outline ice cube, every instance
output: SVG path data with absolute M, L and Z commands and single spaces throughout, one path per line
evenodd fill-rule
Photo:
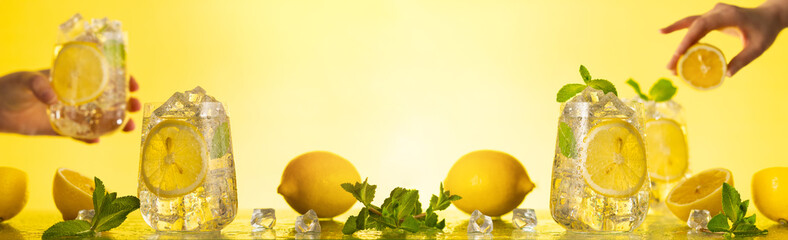
M 483 214 L 478 210 L 475 210 L 471 215 L 467 229 L 467 233 L 491 233 L 493 229 L 493 225 L 491 217 Z
M 321 228 L 318 217 L 314 211 L 311 208 L 308 212 L 303 215 L 296 218 L 295 229 L 297 233 L 321 233 Z
M 81 14 L 77 13 L 76 14 L 66 21 L 59 26 L 61 32 L 63 33 L 67 33 L 71 31 L 74 27 L 77 27 L 77 25 L 82 19 L 82 18 Z
M 95 212 L 93 209 L 83 209 L 78 212 L 78 217 L 77 215 L 76 220 L 82 220 L 86 221 L 91 222 L 94 216 Z
M 534 231 L 534 229 L 537 225 L 537 218 L 534 209 L 515 209 L 513 212 L 513 216 L 512 220 L 514 227 L 526 231 Z
M 687 221 L 687 224 L 692 230 L 697 231 L 701 231 L 708 230 L 707 225 L 711 218 L 710 213 L 708 210 L 691 209 L 690 215 Z
M 260 230 L 271 229 L 276 224 L 275 210 L 271 208 L 264 208 L 262 209 L 254 209 L 253 214 L 251 220 L 251 224 L 256 230 Z

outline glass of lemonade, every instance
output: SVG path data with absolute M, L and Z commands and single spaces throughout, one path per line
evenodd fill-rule
M 671 189 L 679 182 L 687 177 L 688 169 L 688 150 L 686 136 L 686 123 L 683 117 L 683 111 L 681 106 L 673 100 L 658 102 L 651 100 L 646 101 L 636 97 L 629 101 L 643 104 L 646 119 L 644 131 L 647 144 L 648 170 L 651 181 L 651 209 L 661 211 L 667 210 L 664 206 L 665 198 Z
M 201 87 L 189 91 L 176 93 L 166 102 L 162 104 L 148 103 L 144 106 L 138 192 L 141 203 L 140 211 L 146 223 L 158 231 L 219 231 L 231 223 L 235 217 L 237 210 L 237 197 L 236 180 L 228 116 L 224 105 L 208 95 Z
M 646 149 L 643 132 L 644 121 L 642 105 L 638 104 L 627 105 L 612 93 L 605 94 L 599 90 L 588 87 L 579 94 L 561 106 L 561 111 L 551 184 L 550 207 L 553 219 L 568 230 L 580 232 L 628 232 L 638 227 L 646 217 L 649 206 L 650 183 L 647 170 Z
M 59 36 L 55 46 L 53 63 L 50 73 L 50 82 L 58 97 L 58 103 L 51 105 L 48 109 L 49 118 L 54 130 L 60 134 L 82 139 L 91 139 L 112 132 L 121 126 L 126 117 L 127 85 L 125 59 L 126 33 L 122 31 L 120 22 L 116 20 L 108 20 L 107 18 L 86 20 L 77 14 L 60 26 Z

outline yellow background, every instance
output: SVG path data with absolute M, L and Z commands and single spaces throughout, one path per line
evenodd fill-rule
M 578 66 L 584 63 L 595 77 L 611 79 L 623 97 L 635 96 L 624 81 L 631 76 L 648 87 L 658 78 L 670 76 L 665 66 L 685 31 L 663 36 L 657 30 L 687 15 L 703 13 L 713 7 L 713 1 L 236 1 L 0 1 L 0 74 L 49 67 L 58 25 L 78 12 L 87 17 L 108 17 L 121 20 L 129 36 L 127 68 L 140 82 L 141 90 L 133 95 L 145 102 L 163 102 L 174 92 L 200 86 L 230 106 L 240 208 L 288 207 L 276 191 L 284 166 L 295 156 L 313 150 L 330 150 L 348 159 L 385 194 L 397 185 L 421 189 L 423 201 L 434 192 L 455 160 L 474 149 L 494 149 L 509 153 L 521 161 L 537 186 L 520 207 L 548 209 L 549 184 L 555 146 L 558 109 L 554 94 L 564 83 L 579 82 Z M 679 80 L 677 100 L 686 108 L 692 172 L 720 166 L 733 170 L 737 186 L 745 198 L 750 198 L 750 181 L 754 171 L 784 164 L 788 114 L 783 96 L 788 86 L 788 40 L 780 36 L 770 50 L 718 89 L 700 93 Z M 19 168 L 30 174 L 30 209 L 55 210 L 51 195 L 52 177 L 59 166 L 102 178 L 111 189 L 124 195 L 136 194 L 140 139 L 139 127 L 135 132 L 104 137 L 99 145 L 89 145 L 63 137 L 31 137 L 0 133 L 0 165 Z M 702 40 L 720 47 L 730 60 L 742 47 L 739 39 L 714 32 Z M 736 1 L 743 6 L 757 6 L 761 1 Z M 130 115 L 139 125 L 142 113 Z

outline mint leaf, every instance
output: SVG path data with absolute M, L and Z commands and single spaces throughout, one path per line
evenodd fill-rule
M 559 122 L 559 147 L 561 154 L 568 158 L 576 158 L 575 145 L 576 144 L 574 135 L 572 130 L 567 123 L 563 122 Z
M 98 213 L 101 209 L 103 204 L 105 204 L 104 202 L 104 198 L 105 194 L 107 194 L 104 186 L 102 181 L 96 177 L 94 177 L 94 184 L 95 186 L 92 197 L 94 208 L 95 213 Z
M 371 203 L 373 201 L 377 185 L 369 185 L 366 178 L 363 183 L 358 183 L 358 182 L 354 184 L 346 183 L 341 184 L 341 187 L 346 191 L 352 194 L 357 200 L 363 204 L 368 207 Z
M 230 145 L 230 131 L 228 122 L 224 122 L 216 128 L 212 141 L 211 154 L 211 158 L 218 158 L 223 156 L 229 151 Z
M 728 223 L 727 218 L 721 213 L 713 217 L 712 217 L 710 221 L 708 222 L 707 227 L 711 232 L 727 232 L 730 227 Z
M 357 219 L 359 219 L 355 216 L 349 216 L 344 225 L 342 229 L 343 234 L 350 235 L 358 231 L 357 226 Z
M 754 214 L 749 217 L 745 218 L 744 217 L 744 221 L 751 224 L 755 224 L 756 220 L 756 215 Z
M 556 99 L 557 102 L 565 102 L 584 90 L 586 87 L 586 85 L 580 84 L 566 84 L 561 88 L 557 94 Z
M 606 94 L 611 92 L 618 96 L 615 86 L 610 82 L 606 80 L 602 79 L 595 79 L 587 82 L 588 86 L 602 91 Z
M 125 46 L 122 41 L 116 40 L 107 40 L 103 46 L 104 50 L 104 54 L 106 58 L 111 65 L 115 67 L 124 67 L 125 65 L 126 54 L 125 50 Z
M 125 196 L 120 198 L 115 199 L 109 206 L 104 209 L 100 216 L 96 218 L 96 221 L 93 221 L 93 227 L 95 231 L 100 232 L 107 231 L 116 227 L 117 227 L 124 222 L 128 215 L 130 213 L 140 207 L 140 201 L 136 197 L 130 196 Z
M 445 219 L 444 219 L 440 221 L 436 226 L 437 229 L 442 230 L 445 226 Z
M 741 199 L 739 194 L 732 186 L 727 183 L 723 183 L 722 190 L 722 209 L 725 214 L 730 221 L 735 223 L 739 220 L 740 212 Z
M 59 222 L 55 224 L 46 230 L 42 235 L 42 239 L 50 239 L 64 237 L 69 236 L 88 237 L 96 235 L 90 228 L 90 223 L 86 221 L 82 220 L 69 220 L 67 221 Z
M 639 97 L 644 100 L 647 101 L 649 100 L 648 96 L 647 96 L 643 93 L 642 92 L 638 83 L 636 82 L 631 78 L 629 79 L 628 79 L 626 83 L 631 86 Z
M 421 222 L 415 219 L 412 215 L 409 215 L 405 217 L 403 223 L 402 221 L 401 228 L 403 229 L 414 233 L 419 231 L 421 227 Z
M 592 78 L 587 68 L 583 65 L 581 65 L 579 71 L 582 78 L 584 82 L 588 83 L 588 81 L 592 79 Z
M 746 214 L 749 202 L 749 200 L 747 200 L 743 202 L 739 205 L 739 212 L 738 210 L 739 216 L 738 214 L 738 219 L 745 219 L 745 214 Z
M 657 81 L 650 89 L 649 94 L 656 102 L 661 102 L 670 100 L 676 93 L 677 89 L 670 80 L 663 78 Z

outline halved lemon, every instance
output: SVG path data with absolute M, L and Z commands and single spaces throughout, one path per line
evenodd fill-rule
M 202 183 L 207 171 L 207 157 L 203 137 L 199 132 L 197 128 L 187 122 L 179 120 L 165 120 L 153 127 L 144 142 L 140 169 L 142 179 L 149 191 L 161 197 L 178 197 L 190 193 Z
M 583 176 L 587 184 L 595 191 L 605 196 L 616 197 L 630 196 L 636 193 L 643 185 L 647 175 L 647 166 L 644 142 L 640 133 L 628 122 L 618 119 L 604 120 L 592 128 L 586 138 L 587 147 L 585 167 Z
M 685 135 L 681 127 L 676 121 L 669 119 L 656 119 L 647 121 L 645 125 L 645 138 L 647 143 L 647 153 L 648 171 L 651 177 L 657 180 L 670 182 L 681 178 L 687 170 L 688 166 L 688 153 Z
M 108 64 L 105 58 L 95 43 L 85 42 L 71 42 L 62 46 L 53 64 L 51 75 L 51 83 L 59 99 L 63 102 L 70 105 L 79 105 L 93 100 L 100 96 L 108 81 Z
M 87 209 L 93 209 L 92 195 L 95 188 L 95 184 L 94 180 L 90 178 L 72 170 L 64 168 L 59 168 L 56 172 L 53 184 L 53 197 L 57 208 L 61 213 L 64 220 L 72 220 L 76 218 L 80 210 Z
M 722 52 L 717 48 L 711 45 L 702 43 L 698 43 L 690 47 L 680 58 L 677 66 L 677 70 L 680 77 L 696 88 L 703 90 L 711 89 L 721 85 L 725 76 L 726 68 L 726 60 Z
M 686 221 L 692 209 L 701 209 L 708 210 L 713 217 L 720 212 L 722 207 L 721 198 L 722 186 L 724 182 L 733 185 L 733 178 L 732 174 L 729 170 L 721 168 L 717 168 L 704 171 L 693 176 L 679 183 L 670 192 L 666 198 L 665 202 L 669 210 L 682 221 Z

